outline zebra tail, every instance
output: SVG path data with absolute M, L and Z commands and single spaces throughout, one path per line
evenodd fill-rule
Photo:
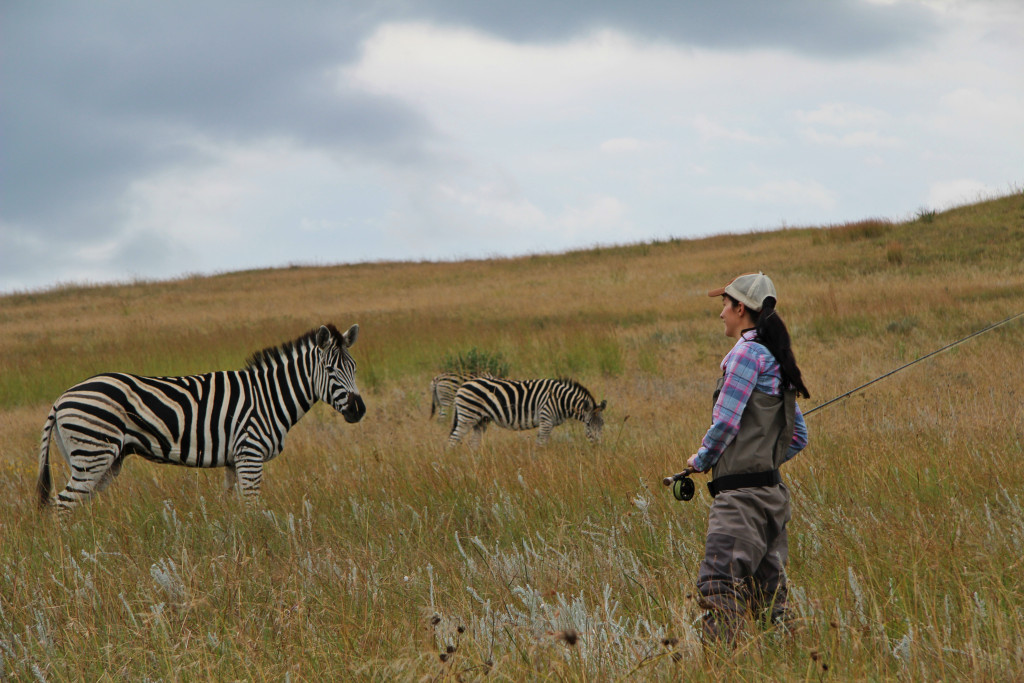
M 439 402 L 439 398 L 437 394 L 437 388 L 435 384 L 432 384 L 431 389 L 431 393 L 432 399 L 431 406 L 430 419 L 434 418 L 437 406 Z
M 459 418 L 459 411 L 457 403 L 453 402 L 452 405 L 452 423 L 451 427 L 449 431 L 449 441 L 454 433 L 455 433 L 458 426 Z
M 49 443 L 52 430 L 55 423 L 56 407 L 54 406 L 51 410 L 45 424 L 42 432 L 39 456 L 39 470 L 36 487 L 37 491 L 37 503 L 39 509 L 45 509 L 51 502 L 52 481 L 49 454 Z

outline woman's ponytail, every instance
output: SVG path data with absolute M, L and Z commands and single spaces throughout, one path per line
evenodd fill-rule
M 809 393 L 802 380 L 802 374 L 796 362 L 791 346 L 790 336 L 784 322 L 775 310 L 776 301 L 774 297 L 768 296 L 763 301 L 761 311 L 756 314 L 755 330 L 757 341 L 764 345 L 772 354 L 779 364 L 783 383 L 796 389 L 797 393 L 805 398 L 810 398 Z

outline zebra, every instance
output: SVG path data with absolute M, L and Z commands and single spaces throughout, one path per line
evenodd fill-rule
M 593 444 L 599 441 L 604 422 L 603 413 L 608 402 L 604 400 L 598 405 L 589 391 L 575 380 L 558 379 L 511 380 L 495 378 L 476 378 L 466 381 L 456 392 L 453 423 L 448 442 L 449 447 L 457 445 L 472 428 L 474 444 L 478 445 L 489 422 L 493 421 L 501 427 L 516 430 L 539 428 L 537 443 L 542 446 L 547 442 L 552 429 L 571 417 L 584 423 L 587 437 Z
M 119 474 L 125 456 L 135 453 L 150 461 L 196 467 L 226 467 L 225 484 L 229 490 L 237 486 L 246 502 L 253 503 L 259 495 L 264 463 L 281 453 L 286 432 L 320 399 L 326 402 L 351 423 L 359 422 L 367 411 L 355 383 L 356 364 L 348 350 L 356 341 L 360 327 L 353 325 L 343 334 L 332 324 L 317 328 L 292 341 L 254 353 L 243 370 L 174 377 L 144 377 L 120 373 L 99 374 L 68 389 L 54 402 L 42 430 L 37 487 L 39 508 L 52 504 L 49 449 L 51 437 L 72 471 L 66 487 L 55 497 L 59 512 L 67 512 L 105 488 Z
M 446 416 L 446 409 L 453 404 L 458 388 L 467 381 L 479 377 L 492 377 L 491 373 L 476 374 L 453 372 L 445 372 L 434 377 L 430 383 L 431 403 L 430 419 L 433 419 L 438 410 L 441 417 Z

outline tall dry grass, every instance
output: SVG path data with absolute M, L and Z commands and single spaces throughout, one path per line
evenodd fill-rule
M 0 680 L 376 680 L 843 679 L 1010 680 L 1024 676 L 1024 507 L 1022 503 L 1024 336 L 1020 321 L 972 340 L 810 417 L 811 446 L 784 471 L 794 499 L 789 572 L 802 628 L 793 636 L 755 630 L 732 652 L 703 652 L 697 638 L 694 587 L 710 498 L 679 504 L 660 487 L 660 477 L 681 468 L 706 428 L 718 362 L 729 346 L 706 290 L 739 273 L 759 268 L 772 275 L 812 397 L 805 409 L 1024 307 L 1024 195 L 1015 195 L 905 223 L 878 221 L 483 262 L 379 264 L 250 272 L 121 287 L 71 288 L 0 298 Z M 253 512 L 222 490 L 222 473 L 158 466 L 130 459 L 118 481 L 64 526 L 35 512 L 32 493 L 40 428 L 51 403 L 64 388 L 94 372 L 116 370 L 163 375 L 240 367 L 251 352 L 296 337 L 322 321 L 362 325 L 354 353 L 368 413 L 362 423 L 349 426 L 321 404 L 294 429 L 282 455 L 267 466 L 262 506 Z M 502 354 L 514 376 L 573 375 L 609 404 L 603 443 L 590 448 L 578 424 L 557 428 L 548 449 L 536 449 L 533 434 L 488 430 L 482 449 L 444 450 L 447 425 L 429 420 L 428 382 L 446 355 L 474 348 Z

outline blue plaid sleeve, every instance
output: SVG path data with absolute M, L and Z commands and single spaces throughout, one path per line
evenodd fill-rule
M 809 439 L 808 432 L 804 417 L 798 404 L 795 409 L 795 421 L 793 437 L 790 444 L 787 454 L 782 462 L 787 462 L 806 447 Z

